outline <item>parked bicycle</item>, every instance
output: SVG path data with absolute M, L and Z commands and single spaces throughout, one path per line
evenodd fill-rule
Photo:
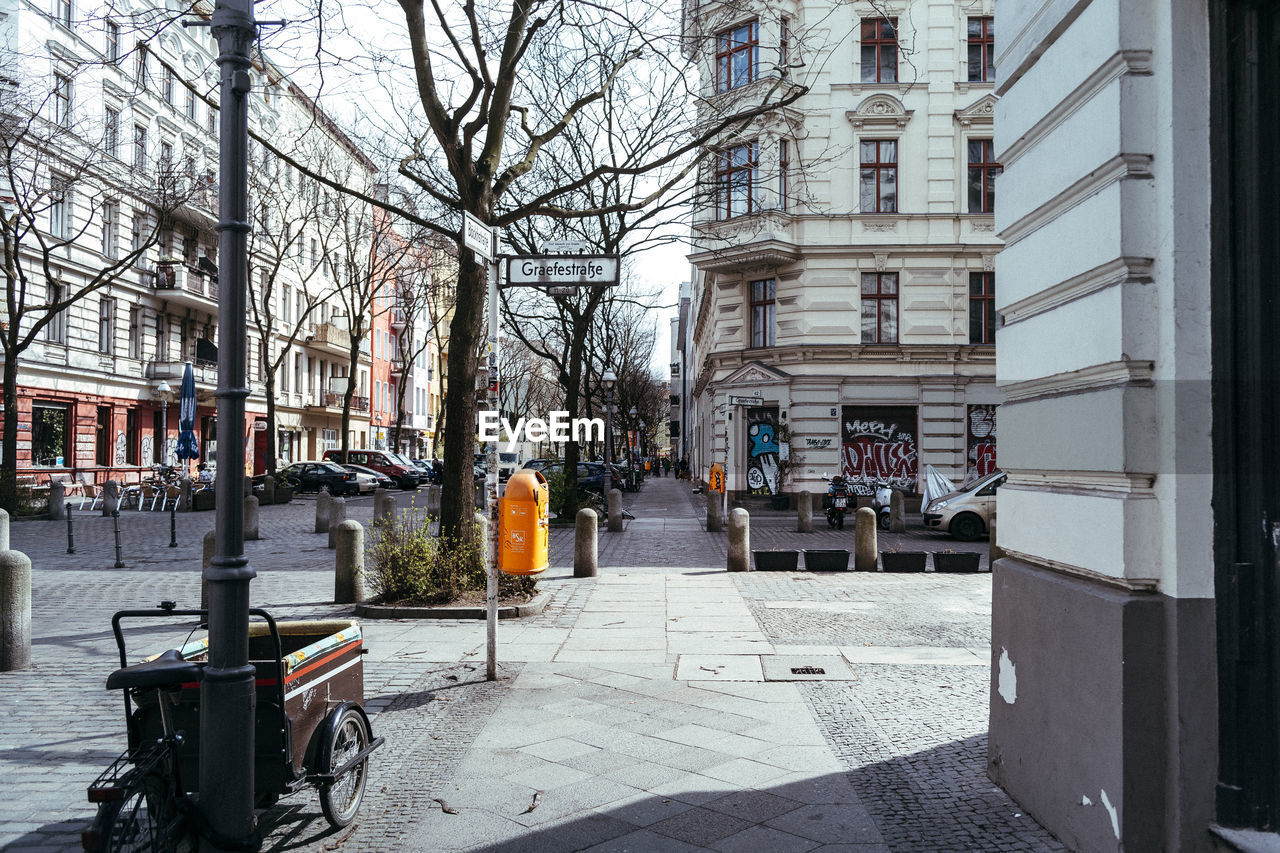
M 598 492 L 587 490 L 582 493 L 587 500 L 589 508 L 593 509 L 599 518 L 607 520 L 609 515 L 608 504 L 607 498 Z M 624 519 L 634 520 L 635 516 L 623 506 L 621 512 Z
M 255 669 L 256 700 L 254 788 L 260 808 L 271 805 L 280 796 L 311 786 L 318 788 L 323 815 L 335 829 L 350 824 L 360 807 L 367 783 L 369 756 L 384 740 L 374 739 L 363 707 L 362 634 L 353 620 L 278 623 L 266 612 L 256 608 L 249 612 L 263 621 L 250 625 L 249 657 Z M 126 618 L 207 617 L 207 610 L 179 610 L 168 600 L 155 610 L 124 610 L 113 615 L 112 624 L 122 666 L 108 677 L 106 687 L 124 691 L 128 748 L 88 789 L 88 801 L 100 804 L 97 817 L 81 838 L 85 851 L 194 851 L 201 836 L 226 850 L 257 850 L 261 839 L 225 839 L 214 832 L 192 798 L 198 787 L 199 690 L 207 657 L 208 638 L 197 639 L 129 667 L 121 623 Z M 319 686 L 329 701 L 312 701 Z

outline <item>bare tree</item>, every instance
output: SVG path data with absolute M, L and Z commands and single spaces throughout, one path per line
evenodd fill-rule
M 456 246 L 435 234 L 419 234 L 414 241 L 421 243 L 410 252 L 397 283 L 395 309 L 404 329 L 396 338 L 397 356 L 406 369 L 405 378 L 396 385 L 396 418 L 392 434 L 392 442 L 397 451 L 401 449 L 405 410 L 404 400 L 409 384 L 407 380 L 409 367 L 434 346 L 437 352 L 443 351 L 441 345 L 456 293 Z

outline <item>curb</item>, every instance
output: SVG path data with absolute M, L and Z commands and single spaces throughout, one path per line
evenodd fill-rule
M 377 619 L 485 619 L 487 614 L 484 606 L 426 607 L 404 606 L 386 606 L 363 603 L 358 603 L 355 608 L 355 615 L 363 617 Z M 545 609 L 550 599 L 550 593 L 543 592 L 530 601 L 519 605 L 500 606 L 498 610 L 498 619 L 513 619 L 541 614 Z

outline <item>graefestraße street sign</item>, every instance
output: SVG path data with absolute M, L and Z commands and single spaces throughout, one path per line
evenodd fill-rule
M 539 286 L 570 287 L 612 286 L 619 284 L 620 260 L 618 255 L 530 255 L 506 257 L 507 271 L 504 286 Z

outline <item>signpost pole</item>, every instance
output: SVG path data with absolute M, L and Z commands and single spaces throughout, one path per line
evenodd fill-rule
M 489 521 L 488 532 L 486 595 L 486 679 L 493 682 L 497 677 L 496 629 L 498 609 L 498 567 L 500 540 L 499 527 L 500 515 L 498 501 L 499 467 L 498 444 L 496 440 L 489 443 L 487 450 L 486 481 L 486 501 Z M 491 230 L 491 248 L 488 269 L 488 338 L 489 345 L 488 362 L 488 404 L 491 411 L 499 411 L 499 330 L 497 238 L 496 230 Z
M 725 451 L 724 474 L 724 487 L 721 498 L 722 504 L 722 519 L 727 519 L 728 513 L 728 501 L 727 497 L 728 491 L 731 452 L 730 445 L 730 438 L 732 434 L 732 416 L 733 408 L 729 403 L 728 397 L 726 395 L 725 412 Z

